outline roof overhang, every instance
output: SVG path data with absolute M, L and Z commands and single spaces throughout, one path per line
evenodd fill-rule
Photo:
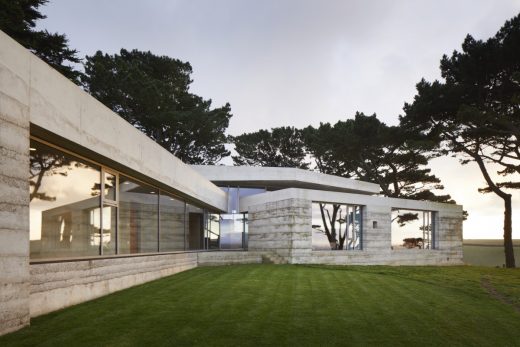
M 294 168 L 268 167 L 232 166 L 224 166 L 192 165 L 193 168 L 209 180 L 218 186 L 230 186 L 264 188 L 268 190 L 276 190 L 290 188 L 298 188 L 361 194 L 379 194 L 380 190 L 379 185 L 372 183 L 306 170 Z

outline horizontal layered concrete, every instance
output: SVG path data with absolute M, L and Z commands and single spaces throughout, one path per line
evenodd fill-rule
M 250 264 L 259 264 L 263 261 L 261 252 L 249 251 L 211 251 L 209 252 L 203 252 L 197 253 L 199 266 L 212 266 L 227 265 Z
M 114 292 L 190 269 L 197 267 L 197 253 L 179 253 L 175 254 L 142 256 L 100 259 L 47 263 L 30 264 L 30 313 L 31 317 L 40 315 L 103 296 Z
M 28 69 L 30 57 L 20 46 L 0 33 L 0 335 L 12 331 L 29 324 L 29 112 L 29 88 L 27 82 L 29 75 Z
M 462 241 L 462 226 L 463 214 L 462 207 L 458 205 L 390 198 L 344 193 L 296 189 L 286 189 L 249 196 L 241 199 L 240 204 L 241 211 L 249 213 L 249 249 L 267 252 L 274 252 L 286 262 L 296 264 L 372 265 L 454 265 L 463 264 Z M 316 201 L 343 204 L 362 205 L 362 250 L 312 251 L 312 203 Z M 403 249 L 393 250 L 391 244 L 391 214 L 393 208 L 433 211 L 435 230 L 435 249 L 427 250 Z
M 347 192 L 361 194 L 377 194 L 381 191 L 379 185 L 372 183 L 330 175 L 312 171 L 294 168 L 274 167 L 225 166 L 192 165 L 192 167 L 209 180 L 220 186 L 247 187 L 255 187 L 260 188 L 265 187 L 269 190 L 292 188 L 314 189 L 328 191 Z

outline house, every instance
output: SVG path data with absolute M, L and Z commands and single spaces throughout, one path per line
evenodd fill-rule
M 186 165 L 6 35 L 0 33 L 0 335 L 29 324 L 30 318 L 165 276 L 202 265 L 255 263 L 328 264 L 452 265 L 462 263 L 462 207 L 457 205 L 379 197 L 379 187 L 375 184 L 290 168 L 265 168 Z M 406 211 L 416 214 L 416 220 L 403 227 L 394 227 L 396 217 Z M 405 238 L 416 239 L 413 247 L 402 243 Z

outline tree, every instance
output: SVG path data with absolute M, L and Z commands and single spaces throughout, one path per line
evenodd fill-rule
M 280 127 L 269 130 L 260 130 L 256 132 L 242 134 L 231 138 L 235 145 L 235 149 L 238 154 L 237 156 L 232 156 L 235 165 L 261 166 L 274 167 L 294 167 L 304 169 L 308 169 L 309 163 L 305 161 L 306 154 L 301 131 L 293 127 Z
M 78 85 L 81 72 L 75 69 L 71 64 L 81 63 L 81 59 L 77 57 L 77 51 L 68 47 L 68 40 L 64 34 L 51 33 L 46 30 L 34 30 L 37 20 L 47 18 L 39 12 L 39 7 L 47 3 L 47 0 L 0 0 L 0 29 L 36 55 Z
M 376 115 L 368 116 L 358 112 L 353 119 L 338 122 L 333 125 L 323 123 L 317 128 L 309 127 L 304 130 L 307 149 L 315 161 L 316 167 L 321 172 L 349 178 L 354 178 L 379 184 L 383 196 L 454 203 L 449 195 L 436 195 L 433 190 L 443 190 L 440 179 L 431 173 L 430 169 L 425 166 L 433 156 L 432 149 L 435 144 L 424 137 L 411 133 L 400 127 L 387 125 L 378 120 Z M 329 242 L 333 243 L 335 234 L 334 225 L 339 206 L 332 206 L 332 214 L 329 212 L 330 227 L 325 223 L 325 232 L 329 238 Z M 403 225 L 407 222 L 417 219 L 417 215 L 412 213 L 398 214 L 398 224 Z M 324 206 L 320 206 L 324 220 Z
M 450 56 L 443 56 L 440 67 L 443 81 L 428 82 L 423 80 L 417 84 L 417 93 L 412 104 L 404 104 L 405 115 L 401 117 L 401 124 L 412 131 L 420 132 L 438 141 L 442 145 L 438 148 L 440 153 L 451 153 L 460 158 L 461 164 L 476 163 L 480 170 L 486 183 L 479 191 L 483 193 L 493 192 L 504 201 L 504 247 L 506 267 L 515 267 L 512 239 L 512 208 L 511 195 L 507 190 L 520 188 L 520 182 L 511 181 L 512 175 L 520 171 L 520 15 L 505 23 L 495 36 L 485 41 L 475 39 L 469 34 L 463 42 L 461 52 L 456 51 Z M 497 173 L 504 177 L 510 177 L 509 181 L 501 181 L 493 178 L 490 169 L 491 162 L 502 167 Z
M 432 174 L 430 169 L 425 166 L 433 156 L 431 152 L 433 143 L 425 138 L 409 132 L 402 128 L 395 126 L 388 126 L 377 119 L 377 115 L 368 116 L 358 112 L 353 119 L 337 122 L 333 127 L 329 124 L 322 124 L 316 129 L 309 127 L 305 130 L 307 149 L 316 162 L 316 166 L 320 171 L 379 184 L 383 195 L 390 197 L 401 197 L 417 200 L 427 200 L 441 202 L 452 202 L 450 195 L 437 195 L 431 190 L 443 190 L 439 178 Z
M 190 78 L 193 69 L 189 63 L 165 56 L 158 56 L 151 53 L 135 50 L 129 51 L 122 49 L 119 54 L 109 55 L 98 51 L 95 55 L 86 57 L 85 74 L 82 80 L 86 90 L 96 98 L 170 152 L 188 164 L 214 164 L 231 153 L 223 147 L 227 140 L 225 133 L 231 117 L 231 109 L 229 104 L 212 109 L 210 101 L 189 92 L 189 87 L 192 82 Z

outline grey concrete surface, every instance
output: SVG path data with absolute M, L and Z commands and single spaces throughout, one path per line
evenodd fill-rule
M 270 167 L 225 166 L 192 165 L 193 168 L 215 184 L 220 186 L 265 187 L 272 189 L 299 188 L 343 192 L 347 192 L 361 194 L 377 194 L 381 191 L 379 185 L 367 182 L 330 175 L 296 168 Z
M 26 50 L 0 32 L 0 335 L 12 331 L 29 324 L 29 166 L 29 56 Z

